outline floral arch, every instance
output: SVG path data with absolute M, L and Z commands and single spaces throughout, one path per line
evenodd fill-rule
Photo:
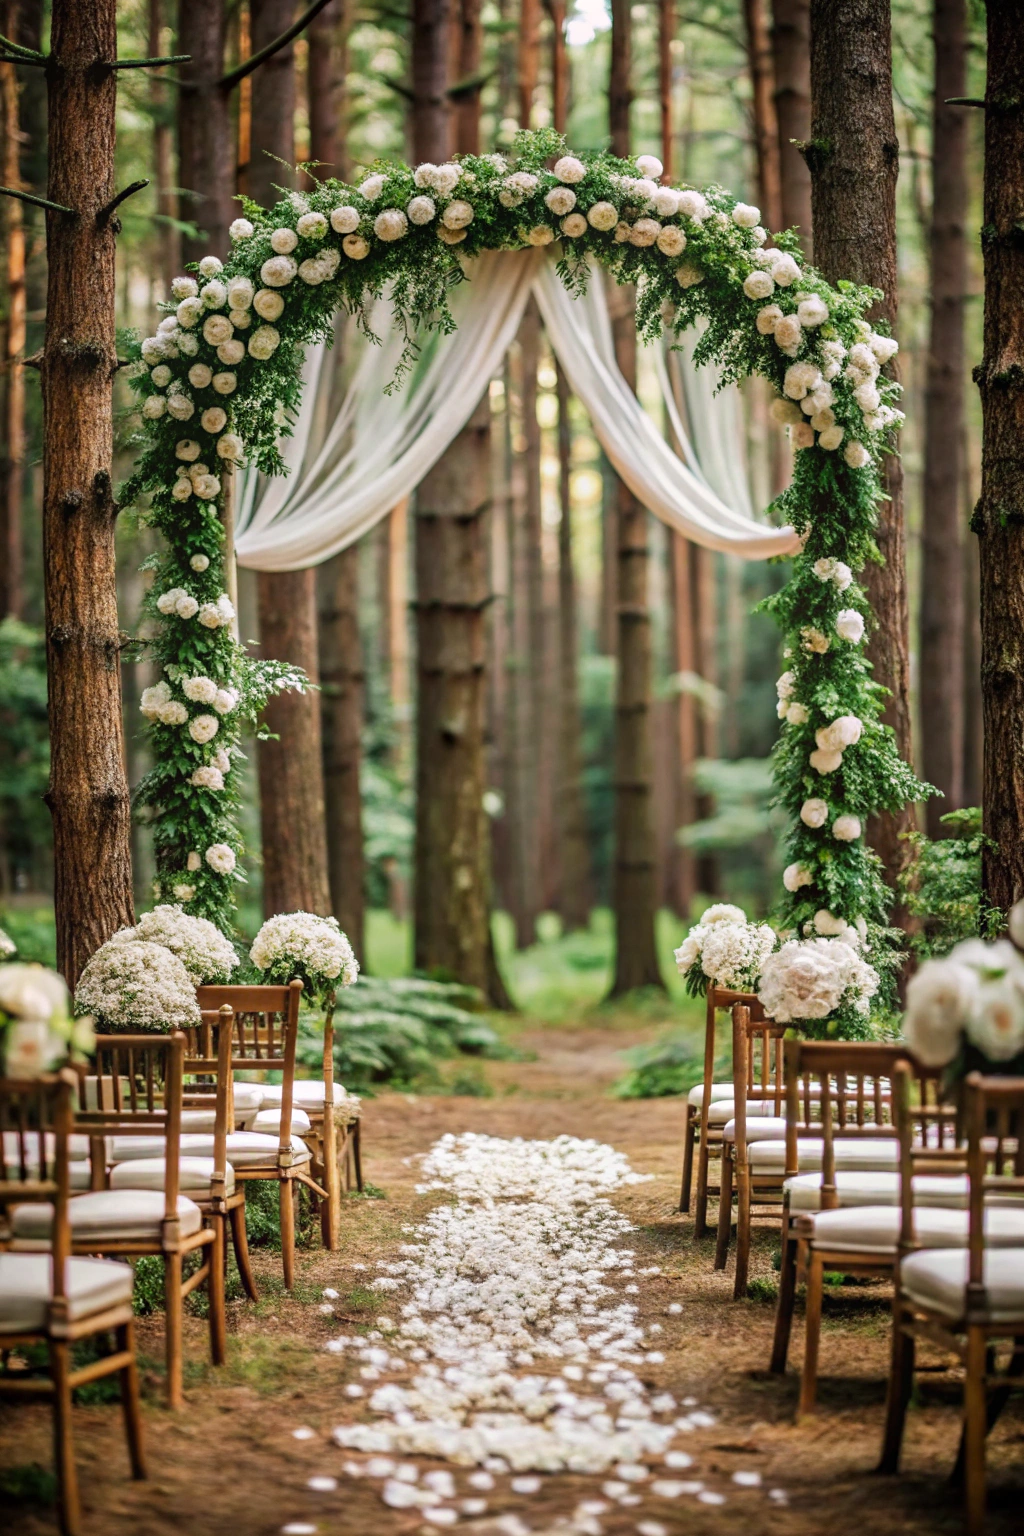
M 237 640 L 226 584 L 223 508 L 230 470 L 244 461 L 270 474 L 283 472 L 277 439 L 298 408 L 303 348 L 330 336 L 339 305 L 364 318 L 367 302 L 387 292 L 405 340 L 400 371 L 411 366 L 419 328 L 454 329 L 447 294 L 464 277 L 464 256 L 560 243 L 558 274 L 570 292 L 582 290 L 593 258 L 619 282 L 637 284 L 637 333 L 648 341 L 706 320 L 695 360 L 718 363 L 725 383 L 758 374 L 778 393 L 771 412 L 797 449 L 792 483 L 772 507 L 801 539 L 790 580 L 767 604 L 785 634 L 787 668 L 778 684 L 781 735 L 774 754 L 778 802 L 791 817 L 780 919 L 786 928 L 837 935 L 855 923 L 877 949 L 890 907 L 879 862 L 862 835 L 870 813 L 896 809 L 925 793 L 880 719 L 884 690 L 873 681 L 864 649 L 870 614 L 857 574 L 873 556 L 882 456 L 893 447 L 899 386 L 880 372 L 898 345 L 863 319 L 878 292 L 843 282 L 835 289 L 803 262 L 795 235 L 780 234 L 769 249 L 758 211 L 715 186 L 702 191 L 661 186 L 658 160 L 567 154 L 559 136 L 543 131 L 518 134 L 510 155 L 470 156 L 442 166 L 378 164 L 355 187 L 329 180 L 266 211 L 249 202 L 232 226 L 230 259 L 203 258 L 196 277 L 180 277 L 155 335 L 142 342 L 134 385 L 141 404 L 140 456 L 124 500 L 149 493 L 145 518 L 165 537 L 147 603 L 162 680 L 142 694 L 156 763 L 138 794 L 152 816 L 161 893 L 224 925 L 230 921 L 242 847 L 237 820 L 240 729 L 278 688 L 302 686 L 302 675 L 284 664 L 254 660 Z

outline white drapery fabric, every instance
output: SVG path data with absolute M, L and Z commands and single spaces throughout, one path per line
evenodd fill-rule
M 370 325 L 382 344 L 366 343 L 333 419 L 323 422 L 324 348 L 307 349 L 303 401 L 293 432 L 280 446 L 290 474 L 266 479 L 250 472 L 242 478 L 236 514 L 235 553 L 241 566 L 281 572 L 319 564 L 360 538 L 412 491 L 469 419 L 515 336 L 531 291 L 536 294 L 550 342 L 611 463 L 641 502 L 668 525 L 703 546 L 755 559 L 792 552 L 798 545 L 792 529 L 773 529 L 753 520 L 746 488 L 724 500 L 689 453 L 685 464 L 670 446 L 617 369 L 602 276 L 595 268 L 584 299 L 573 298 L 565 290 L 546 251 L 487 252 L 474 262 L 470 278 L 451 295 L 456 329 L 451 336 L 425 335 L 418 361 L 400 389 L 386 395 L 403 347 L 385 300 L 375 306 Z M 686 441 L 666 377 L 665 396 L 674 432 Z

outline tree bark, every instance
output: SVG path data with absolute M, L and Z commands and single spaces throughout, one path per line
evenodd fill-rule
M 482 82 L 480 76 L 483 40 L 481 0 L 460 0 L 457 28 L 456 81 L 461 87 L 454 101 L 453 109 L 455 150 L 457 154 L 480 154 L 480 97 Z M 476 81 L 472 86 L 466 86 L 465 82 Z
M 696 670 L 703 682 L 717 689 L 719 685 L 717 567 L 718 556 L 712 551 L 699 545 L 690 545 L 690 567 Z M 714 760 L 720 756 L 720 735 L 718 714 L 710 702 L 701 701 L 695 710 L 697 759 Z M 720 882 L 718 861 L 714 853 L 704 853 L 697 860 L 697 890 L 706 895 L 713 896 L 719 894 Z M 696 816 L 705 820 L 714 813 L 714 795 L 703 793 L 696 796 Z
M 887 321 L 895 333 L 897 316 L 897 279 L 895 197 L 899 155 L 892 101 L 890 12 L 888 0 L 811 0 L 812 137 L 805 154 L 811 171 L 815 258 L 821 273 L 833 284 L 842 279 L 878 287 L 885 297 L 869 312 L 869 318 Z M 869 563 L 862 576 L 876 624 L 867 649 L 876 680 L 890 691 L 884 718 L 894 731 L 901 756 L 912 761 L 909 673 L 909 619 L 906 581 L 902 467 L 898 458 L 890 455 L 884 465 L 884 489 L 889 499 L 880 503 L 877 541 L 883 564 Z M 909 849 L 900 836 L 916 825 L 913 805 L 895 815 L 886 812 L 870 821 L 867 837 L 881 857 L 891 885 L 905 866 Z
M 235 154 L 231 131 L 229 94 L 219 85 L 224 72 L 227 14 L 226 0 L 207 0 L 198 4 L 190 0 L 179 0 L 178 51 L 192 55 L 189 63 L 175 67 L 181 83 L 178 89 L 178 179 L 182 192 L 182 214 L 198 226 L 198 236 L 182 236 L 182 259 L 193 263 L 210 253 L 225 257 L 228 245 L 228 227 L 235 214 L 234 194 Z
M 1024 208 L 1024 43 L 1019 6 L 1011 0 L 990 0 L 987 7 L 988 73 L 986 92 L 983 246 L 985 286 L 983 358 L 976 372 L 983 408 L 982 486 L 973 526 L 979 535 L 984 726 L 984 828 L 998 846 L 984 854 L 983 875 L 987 899 L 1004 910 L 1024 894 L 1024 562 L 1020 533 L 1024 522 L 1024 242 L 1021 238 L 1021 215 Z
M 364 861 L 360 783 L 364 677 L 358 619 L 358 546 L 354 544 L 319 567 L 319 644 L 327 843 L 331 898 L 334 915 L 361 957 L 365 951 Z
M 73 989 L 86 959 L 118 928 L 133 923 L 129 796 L 124 764 L 115 555 L 115 509 L 112 493 L 112 382 L 115 371 L 115 227 L 99 215 L 114 193 L 116 72 L 100 67 L 117 56 L 116 0 L 53 0 L 48 67 L 50 164 L 47 197 L 75 213 L 47 213 L 48 288 L 46 336 L 41 367 L 44 420 L 44 484 L 43 539 L 51 765 L 48 799 L 54 832 L 57 965 Z
M 810 0 L 772 0 L 772 19 L 771 38 L 774 64 L 775 102 L 779 140 L 781 225 L 785 228 L 797 228 L 807 260 L 813 260 L 812 238 L 811 176 L 801 150 L 811 136 L 810 36 Z
M 568 53 L 565 35 L 566 15 L 566 0 L 547 0 L 547 10 L 551 20 L 552 31 L 551 70 L 552 125 L 557 133 L 566 133 L 571 80 Z M 671 4 L 671 0 L 661 0 L 662 5 Z
M 153 118 L 153 158 L 157 213 L 160 217 L 156 232 L 156 256 L 165 298 L 170 298 L 170 284 L 181 269 L 179 233 L 175 226 L 177 203 L 173 165 L 173 138 L 168 86 L 160 71 L 149 71 L 150 106 Z M 148 19 L 148 53 L 151 58 L 163 56 L 162 38 L 165 14 L 163 0 L 149 0 Z
M 522 462 L 525 489 L 521 533 L 525 581 L 516 597 L 525 599 L 525 648 L 518 676 L 522 698 L 520 731 L 524 731 L 522 760 L 524 771 L 523 796 L 525 846 L 522 853 L 527 867 L 526 943 L 535 942 L 536 920 L 543 907 L 543 825 L 545 819 L 545 706 L 547 683 L 541 501 L 541 431 L 537 414 L 541 329 L 540 313 L 534 298 L 528 300 L 519 331 L 521 413 L 524 448 Z
M 781 222 L 781 200 L 779 127 L 775 100 L 773 55 L 765 8 L 766 0 L 743 0 L 744 19 L 749 71 L 751 76 L 753 121 L 759 196 L 762 223 L 772 230 L 778 229 Z
M 20 617 L 23 609 L 22 510 L 24 483 L 25 423 L 25 377 L 21 359 L 25 349 L 27 312 L 25 224 L 21 200 L 7 197 L 4 202 L 6 262 L 7 318 L 4 341 L 4 449 L 0 469 L 0 617 Z M 0 88 L 3 185 L 21 188 L 19 87 L 14 64 L 0 64 Z M 18 0 L 9 0 L 1 12 L 4 36 L 15 39 L 18 32 Z
M 933 798 L 927 804 L 927 831 L 932 838 L 943 835 L 940 817 L 963 803 L 964 721 L 964 600 L 962 520 L 964 431 L 964 325 L 967 277 L 966 221 L 967 201 L 967 113 L 963 107 L 945 105 L 948 99 L 966 94 L 966 0 L 935 0 L 933 16 L 935 50 L 933 125 L 933 196 L 930 239 L 931 288 L 929 348 L 927 365 L 922 544 L 919 693 L 923 776 L 940 790 L 945 799 Z
M 519 101 L 518 114 L 520 126 L 527 129 L 531 127 L 531 115 L 539 76 L 541 0 L 520 0 L 519 34 L 518 41 L 518 79 Z
M 451 0 L 412 0 L 411 87 L 413 157 L 416 162 L 442 163 L 450 152 L 450 105 L 448 95 L 448 44 L 451 21 Z
M 560 892 L 560 911 L 566 931 L 588 927 L 592 894 L 592 882 L 588 832 L 582 782 L 581 731 L 578 684 L 578 626 L 572 526 L 570 393 L 568 381 L 559 363 L 557 367 L 559 488 L 561 518 L 559 523 L 558 608 L 559 671 L 558 708 L 558 817 Z
M 309 24 L 308 35 L 307 75 L 310 159 L 319 163 L 316 174 L 319 179 L 336 178 L 344 179 L 347 168 L 345 145 L 346 131 L 344 116 L 346 35 L 349 21 L 345 0 L 332 0 Z

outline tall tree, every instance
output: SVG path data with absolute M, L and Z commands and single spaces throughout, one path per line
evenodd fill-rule
M 112 382 L 117 366 L 115 346 L 115 221 L 108 208 L 114 196 L 116 73 L 108 67 L 117 49 L 116 0 L 53 0 L 48 66 L 49 198 L 58 207 L 47 211 L 48 294 L 46 334 L 41 364 L 44 423 L 43 471 L 44 477 L 43 538 L 51 766 L 48 798 L 54 829 L 56 939 L 58 966 L 72 988 L 86 960 L 116 929 L 133 922 L 129 796 L 124 765 L 115 556 L 115 506 L 112 493 Z
M 812 135 L 805 151 L 811 175 L 815 262 L 828 281 L 850 280 L 882 289 L 883 297 L 869 313 L 870 319 L 886 321 L 894 333 L 897 319 L 896 194 L 899 153 L 893 110 L 889 0 L 811 0 Z M 868 650 L 875 679 L 890 691 L 884 719 L 894 730 L 902 757 L 912 760 L 909 672 L 909 618 L 906 578 L 902 467 L 897 456 L 889 456 L 884 466 L 884 486 L 888 499 L 880 504 L 877 541 L 882 563 L 869 563 L 862 576 L 876 623 Z M 909 852 L 900 835 L 915 826 L 914 807 L 908 806 L 898 814 L 884 813 L 871 821 L 867 835 L 883 861 L 891 884 L 903 868 Z
M 13 196 L 5 201 L 3 210 L 6 257 L 6 321 L 3 352 L 4 374 L 3 412 L 4 430 L 3 458 L 0 462 L 0 618 L 22 614 L 22 505 L 24 482 L 25 426 L 25 380 L 22 357 L 25 348 L 27 311 L 25 225 L 22 202 Z M 0 63 L 0 173 L 5 187 L 21 190 L 19 86 L 14 63 Z M 4 36 L 15 40 L 18 34 L 19 6 L 16 0 L 9 0 L 1 10 Z
M 453 105 L 453 133 L 455 152 L 461 154 L 479 153 L 480 123 L 480 95 L 484 80 L 482 71 L 483 29 L 481 0 L 460 0 L 456 17 L 455 82 L 450 93 Z
M 611 995 L 616 997 L 642 985 L 662 985 L 655 944 L 656 878 L 652 808 L 653 747 L 651 713 L 652 669 L 651 630 L 648 600 L 648 514 L 623 481 L 618 481 L 616 505 L 616 619 L 617 653 L 615 767 L 615 839 L 613 897 L 616 937 L 616 963 Z M 612 0 L 611 70 L 609 84 L 609 121 L 612 152 L 624 158 L 630 148 L 631 66 L 631 7 L 628 0 Z M 618 367 L 632 388 L 636 381 L 635 289 L 623 287 L 613 297 L 613 333 Z
M 331 909 L 325 821 L 319 692 L 286 692 L 273 700 L 266 711 L 267 725 L 278 739 L 261 742 L 258 749 L 261 830 L 264 874 L 263 911 L 267 914 L 300 909 L 327 914 Z M 277 187 L 293 182 L 295 94 L 294 46 L 290 43 L 276 50 L 253 76 L 249 193 L 265 207 L 278 200 Z M 319 676 L 316 613 L 316 572 L 311 569 L 257 574 L 261 650 L 263 654 L 300 665 L 315 684 Z M 250 0 L 251 44 L 254 55 L 287 30 L 295 15 L 295 0 Z
M 930 324 L 925 407 L 924 491 L 922 524 L 919 693 L 923 776 L 941 791 L 944 799 L 932 798 L 927 805 L 928 832 L 933 838 L 942 835 L 941 815 L 963 805 L 964 731 L 964 597 L 962 519 L 964 466 L 964 325 L 967 278 L 966 218 L 967 204 L 967 122 L 964 107 L 946 104 L 950 98 L 963 97 L 966 84 L 966 0 L 935 0 L 933 12 L 934 68 L 932 207 L 930 237 Z
M 1024 243 L 1021 239 L 1021 212 L 1024 207 L 1024 42 L 1019 5 L 1012 0 L 990 0 L 987 6 L 988 70 L 986 90 L 983 247 L 985 286 L 983 357 L 976 374 L 983 408 L 982 486 L 973 526 L 979 537 L 982 632 L 981 668 L 984 715 L 984 826 L 995 845 L 984 854 L 984 886 L 989 901 L 1005 909 L 1024 894 L 1024 566 L 1020 532 L 1024 519 Z
M 772 0 L 771 38 L 774 70 L 774 92 L 779 140 L 781 226 L 785 228 L 796 227 L 807 259 L 812 259 L 811 174 L 801 151 L 811 134 L 810 37 L 810 0 Z
M 762 220 L 771 229 L 778 229 L 781 223 L 781 201 L 779 128 L 775 98 L 773 55 L 766 13 L 766 0 L 743 0 L 744 21 L 749 70 L 752 90 L 752 109 L 759 198 Z
M 188 63 L 176 67 L 179 72 L 178 99 L 178 182 L 182 192 L 182 216 L 196 227 L 196 235 L 186 233 L 182 240 L 183 261 L 194 262 L 211 252 L 225 257 L 228 243 L 227 229 L 234 215 L 235 155 L 232 143 L 229 94 L 223 83 L 228 14 L 226 0 L 205 0 L 198 4 L 178 0 L 178 51 L 191 56 Z
M 173 168 L 173 136 L 168 84 L 157 70 L 150 74 L 150 107 L 153 123 L 153 159 L 157 212 L 160 219 L 156 233 L 158 269 L 161 275 L 165 298 L 170 295 L 170 283 L 180 271 L 180 240 L 177 225 L 177 201 Z M 165 23 L 165 0 L 148 0 L 148 55 L 155 58 L 163 55 L 162 37 Z

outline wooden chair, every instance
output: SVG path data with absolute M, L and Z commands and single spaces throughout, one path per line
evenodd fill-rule
M 964 1371 L 961 1456 L 968 1536 L 982 1536 L 985 1519 L 985 1442 L 987 1433 L 1005 1404 L 1014 1380 L 1024 1374 L 1024 1244 L 1000 1249 L 989 1244 L 993 1202 L 1024 1200 L 1024 1079 L 981 1076 L 972 1072 L 963 1085 L 966 1132 L 966 1166 L 969 1188 L 967 1249 L 915 1249 L 915 1209 L 912 1185 L 914 1162 L 907 1160 L 901 1195 L 900 1249 L 896 1275 L 892 1351 L 881 1472 L 897 1472 L 908 1405 L 913 1388 L 917 1339 L 928 1340 L 955 1355 Z M 996 1373 L 995 1343 L 1012 1339 L 1012 1352 L 1005 1372 Z
M 312 1177 L 310 1150 L 293 1130 L 294 1077 L 301 981 L 295 980 L 284 986 L 206 986 L 196 989 L 201 1009 L 212 1012 L 227 1004 L 234 1010 L 234 1035 L 231 1061 L 232 1071 L 258 1072 L 278 1071 L 282 1073 L 280 1110 L 276 1137 L 258 1132 L 230 1132 L 226 1151 L 238 1181 L 274 1181 L 279 1185 L 280 1218 L 284 1280 L 288 1290 L 294 1286 L 295 1256 L 295 1184 L 304 1183 L 320 1201 L 328 1201 L 327 1188 Z
M 723 1119 L 712 1111 L 712 1104 L 727 1103 L 734 1098 L 734 1084 L 714 1083 L 717 1014 L 719 1010 L 730 1009 L 737 1003 L 746 1003 L 755 1018 L 764 1018 L 757 996 L 709 986 L 706 999 L 703 1081 L 688 1094 L 685 1132 L 680 1211 L 689 1213 L 694 1155 L 698 1155 L 694 1237 L 702 1237 L 707 1231 L 707 1196 L 719 1192 L 717 1187 L 709 1185 L 709 1160 L 712 1147 L 721 1147 L 723 1125 L 731 1116 L 727 1114 Z
M 208 1291 L 211 1358 L 214 1364 L 223 1364 L 226 1348 L 223 1247 L 220 1230 L 181 1189 L 183 1161 L 180 1154 L 185 1036 L 178 1032 L 167 1035 L 110 1035 L 96 1037 L 94 1089 L 86 1107 L 76 1110 L 74 1125 L 91 1137 L 94 1190 L 71 1201 L 69 1212 L 72 1253 L 162 1258 L 164 1268 L 165 1336 L 168 1406 L 183 1406 L 183 1310 L 185 1298 L 205 1282 Z M 50 1218 L 47 1211 L 26 1206 L 13 1213 L 11 1247 L 21 1252 L 50 1246 Z M 194 1252 L 202 1259 L 195 1271 L 186 1278 L 183 1263 Z
M 75 1074 L 67 1071 L 30 1080 L 0 1080 L 0 1125 L 7 1134 L 0 1141 L 0 1207 L 48 1206 L 50 1250 L 42 1253 L 0 1252 L 0 1355 L 5 1361 L 9 1351 L 45 1344 L 48 1354 L 48 1375 L 0 1370 L 0 1395 L 18 1400 L 48 1399 L 52 1405 L 60 1529 L 67 1536 L 80 1536 L 81 1518 L 72 1436 L 73 1389 L 108 1375 L 118 1374 L 132 1476 L 138 1480 L 146 1477 L 132 1312 L 133 1273 L 128 1265 L 71 1256 L 69 1154 Z M 82 1340 L 100 1333 L 113 1333 L 117 1349 L 77 1368 L 73 1362 L 73 1346 Z
M 721 1172 L 715 1269 L 725 1269 L 731 1228 L 734 1187 L 737 1199 L 737 1244 L 734 1297 L 738 1299 L 746 1294 L 749 1263 L 751 1214 L 756 1196 L 781 1198 L 781 1181 L 777 1174 L 760 1175 L 752 1171 L 747 1153 L 749 1130 L 755 1134 L 783 1132 L 782 1108 L 784 1100 L 782 1042 L 787 1028 L 765 1018 L 759 1006 L 756 1014 L 745 1002 L 733 1004 L 733 1048 L 734 1116 L 721 1129 Z M 753 1102 L 764 1112 L 748 1118 L 748 1110 Z

